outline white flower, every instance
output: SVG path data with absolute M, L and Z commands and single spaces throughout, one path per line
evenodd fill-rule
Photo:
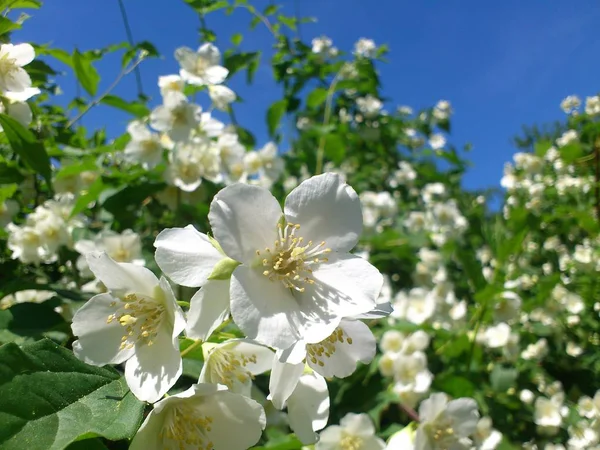
M 370 94 L 364 97 L 360 97 L 356 99 L 356 103 L 359 110 L 365 117 L 369 118 L 377 116 L 381 110 L 383 106 L 382 101 Z
M 270 349 L 246 339 L 231 339 L 218 344 L 204 343 L 202 347 L 205 354 L 205 361 L 200 375 L 199 382 L 204 383 L 221 384 L 227 386 L 230 391 L 250 397 L 253 377 L 270 370 L 273 364 L 274 352 Z
M 221 55 L 217 47 L 207 42 L 199 48 L 197 52 L 187 47 L 178 48 L 175 52 L 175 58 L 179 63 L 181 68 L 180 73 L 181 77 L 188 83 L 195 85 L 213 85 L 222 83 L 228 75 L 228 70 L 220 65 Z
M 32 62 L 35 57 L 35 52 L 33 48 L 30 44 L 20 44 L 16 45 L 10 44 L 2 44 L 0 47 L 0 92 L 10 91 L 19 92 L 23 91 L 31 86 L 31 80 L 28 74 L 22 67 Z
M 312 51 L 313 53 L 330 57 L 335 57 L 338 53 L 338 49 L 333 46 L 333 42 L 329 37 L 325 36 L 321 36 L 312 40 Z
M 541 338 L 536 343 L 528 345 L 525 350 L 521 353 L 521 357 L 526 360 L 537 360 L 541 359 L 547 355 L 548 351 L 548 346 L 546 338 Z
M 140 163 L 146 169 L 150 169 L 156 166 L 161 162 L 163 153 L 163 146 L 159 135 L 150 131 L 143 122 L 137 121 L 133 121 L 128 125 L 127 130 L 131 137 L 131 141 L 127 145 L 124 151 L 125 159 L 134 163 Z
M 327 173 L 305 181 L 288 195 L 283 213 L 278 202 L 267 189 L 237 183 L 227 187 L 215 195 L 210 207 L 209 218 L 214 235 L 227 256 L 241 263 L 231 275 L 231 313 L 236 324 L 250 338 L 279 349 L 286 349 L 301 338 L 309 342 L 317 342 L 331 335 L 343 317 L 366 313 L 374 308 L 384 280 L 378 270 L 361 258 L 348 253 L 356 244 L 362 228 L 360 202 L 353 189 L 341 181 L 338 175 Z
M 215 266 L 226 258 L 211 242 L 206 235 L 197 231 L 191 224 L 186 227 L 166 229 L 159 233 L 154 243 L 156 249 L 155 258 L 159 267 L 171 280 L 180 285 L 191 287 L 204 286 L 191 298 L 186 331 L 186 335 L 193 339 L 207 340 L 210 335 L 227 317 L 229 313 L 229 280 L 208 280 Z
M 4 297 L 0 300 L 0 309 L 5 309 L 10 307 L 15 304 L 26 303 L 41 303 L 55 296 L 55 293 L 52 291 L 36 290 L 31 289 L 29 290 L 22 290 L 9 295 Z
M 497 324 L 488 328 L 485 332 L 483 338 L 486 345 L 490 348 L 500 348 L 506 346 L 509 340 L 511 332 L 511 328 L 507 323 L 501 322 Z
M 185 84 L 184 80 L 178 75 L 168 75 L 166 76 L 159 76 L 158 83 L 160 90 L 162 96 L 164 97 L 172 92 L 183 92 Z
M 95 252 L 105 252 L 109 257 L 117 262 L 127 262 L 142 266 L 146 264 L 142 254 L 142 245 L 140 235 L 129 229 L 119 233 L 109 230 L 105 230 L 101 232 L 92 240 L 81 240 L 76 242 L 74 246 L 75 250 L 81 255 L 77 261 L 77 268 L 79 269 L 81 276 L 86 277 L 92 276 L 87 263 L 86 255 Z
M 192 130 L 198 126 L 202 118 L 200 105 L 190 104 L 184 94 L 176 91 L 168 93 L 163 100 L 163 104 L 154 109 L 150 115 L 150 124 L 152 128 L 162 132 L 166 132 L 173 141 L 183 141 L 188 139 Z
M 419 410 L 420 423 L 416 435 L 415 446 L 416 450 L 469 449 L 470 445 L 461 445 L 471 442 L 467 439 L 476 429 L 479 416 L 476 402 L 470 398 L 461 398 L 449 401 L 445 393 L 435 393 L 421 403 Z
M 8 107 L 0 103 L 0 113 L 6 113 L 24 126 L 29 126 L 32 121 L 33 117 L 29 104 L 25 102 L 33 96 L 40 94 L 41 91 L 37 88 L 26 88 L 22 91 L 16 92 L 6 92 L 2 94 L 8 101 Z M 4 130 L 0 125 L 0 131 Z
M 482 417 L 477 424 L 476 430 L 473 437 L 478 450 L 494 450 L 498 447 L 502 440 L 502 433 L 492 428 L 492 420 L 488 417 Z
M 450 102 L 444 100 L 440 100 L 435 106 L 432 113 L 434 117 L 438 120 L 447 120 L 453 112 L 451 106 Z
M 229 105 L 237 99 L 236 95 L 234 91 L 229 88 L 225 86 L 221 86 L 209 85 L 208 89 L 210 97 L 215 107 L 216 108 L 223 111 L 227 111 Z
M 183 312 L 177 304 L 169 284 L 164 277 L 159 281 L 153 273 L 144 267 L 128 263 L 116 263 L 104 253 L 88 254 L 88 263 L 92 272 L 110 292 L 93 296 L 74 316 L 72 326 L 73 334 L 79 338 L 73 344 L 73 349 L 77 357 L 87 363 L 94 365 L 119 364 L 125 362 L 125 377 L 128 385 L 135 396 L 144 401 L 157 402 L 174 384 L 182 373 L 182 361 L 179 350 L 178 336 L 186 326 Z
M 403 429 L 393 434 L 390 438 L 386 446 L 386 450 L 414 450 L 415 430 L 412 425 L 408 425 Z
M 544 432 L 550 434 L 554 434 L 562 424 L 563 418 L 561 414 L 561 410 L 563 405 L 563 394 L 558 394 L 553 396 L 549 399 L 545 397 L 538 397 L 535 402 L 534 423 L 543 429 Z
M 227 391 L 225 386 L 206 384 L 196 384 L 183 392 L 164 399 L 154 405 L 153 409 L 144 421 L 131 443 L 130 450 L 175 450 L 186 449 L 245 450 L 253 446 L 259 439 L 266 424 L 264 409 L 255 401 L 244 396 Z
M 591 115 L 595 115 L 600 113 L 600 96 L 593 96 L 589 97 L 586 97 L 585 112 L 586 114 Z
M 407 394 L 425 394 L 429 389 L 433 380 L 433 376 L 427 367 L 427 357 L 422 351 L 417 351 L 409 354 L 399 354 L 394 360 L 394 380 L 393 391 L 398 394 L 401 398 Z
M 395 297 L 394 310 L 391 317 L 404 319 L 412 323 L 419 325 L 425 322 L 432 317 L 436 309 L 436 297 L 434 293 L 422 288 L 413 288 L 407 294 L 400 293 Z
M 581 100 L 576 95 L 570 95 L 563 99 L 560 105 L 561 109 L 567 114 L 571 114 L 576 113 L 581 105 Z
M 218 147 L 211 140 L 200 138 L 194 138 L 193 140 L 183 143 L 178 143 L 173 151 L 170 155 L 170 164 L 166 173 L 167 181 L 182 190 L 188 192 L 195 191 L 200 185 L 204 178 L 214 183 L 218 183 L 222 182 L 220 152 Z
M 377 47 L 374 41 L 370 39 L 362 38 L 355 43 L 354 50 L 355 55 L 360 57 L 369 58 L 375 58 L 377 51 Z
M 429 141 L 429 145 L 430 145 L 432 149 L 437 150 L 443 148 L 446 144 L 446 138 L 441 134 L 434 134 L 430 136 Z
M 578 134 L 576 130 L 566 130 L 558 139 L 557 137 L 556 143 L 558 147 L 563 147 L 569 144 L 578 140 Z
M 328 427 L 320 433 L 320 439 L 315 445 L 315 450 L 337 450 L 341 449 L 364 450 L 381 450 L 385 449 L 385 442 L 375 435 L 375 428 L 371 420 L 367 414 L 359 414 L 349 413 L 340 420 L 340 425 L 334 425 Z

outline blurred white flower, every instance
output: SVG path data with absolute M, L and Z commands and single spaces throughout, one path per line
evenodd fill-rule
M 211 85 L 220 84 L 224 81 L 228 74 L 228 70 L 220 65 L 221 57 L 220 51 L 213 44 L 207 43 L 201 46 L 196 53 L 188 47 L 178 48 L 175 52 L 175 57 L 181 66 L 180 74 L 183 80 L 190 84 L 202 86 L 203 85 Z

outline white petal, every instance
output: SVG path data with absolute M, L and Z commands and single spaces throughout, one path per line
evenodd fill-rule
M 229 72 L 227 69 L 221 66 L 213 66 L 206 69 L 204 73 L 204 78 L 208 84 L 219 84 L 223 82 L 226 78 Z
M 199 339 L 205 342 L 217 327 L 226 320 L 229 314 L 229 294 L 230 284 L 229 280 L 209 280 L 202 288 L 195 293 L 190 302 L 190 308 L 188 312 L 186 334 L 190 339 Z
M 257 259 L 256 250 L 262 251 L 267 247 L 272 247 L 278 238 L 277 224 L 282 214 L 279 204 L 273 195 L 266 189 L 260 187 L 241 184 L 234 184 L 224 188 L 215 195 L 210 206 L 209 219 L 215 237 L 227 255 L 233 259 L 249 265 Z
M 366 320 L 383 318 L 389 316 L 394 310 L 390 302 L 383 302 L 385 303 L 380 303 L 372 310 L 368 312 L 354 317 L 356 319 L 364 319 Z
M 29 44 L 24 43 L 22 44 L 14 45 L 9 53 L 9 57 L 15 59 L 16 64 L 20 66 L 24 66 L 32 62 L 35 57 L 35 51 L 33 47 Z
M 288 417 L 290 426 L 302 443 L 306 445 L 315 443 L 317 439 L 316 431 L 320 430 L 326 426 L 328 420 L 330 403 L 328 388 L 325 379 L 316 373 L 302 375 L 293 393 L 288 400 Z
M 196 230 L 191 224 L 184 228 L 174 228 L 166 229 L 159 233 L 154 243 L 156 248 L 155 259 L 160 269 L 174 282 L 183 286 L 194 287 L 202 286 L 208 279 L 216 263 L 223 259 L 223 255 L 213 246 L 206 235 Z
M 290 347 L 284 350 L 277 351 L 277 357 L 280 362 L 285 362 L 291 364 L 297 364 L 303 362 L 306 357 L 306 344 L 304 340 L 300 340 Z
M 376 350 L 376 342 L 374 337 L 368 326 L 362 322 L 353 320 L 344 320 L 340 323 L 340 327 L 345 334 L 343 343 L 336 340 L 334 344 L 336 350 L 328 357 L 324 356 L 320 359 L 323 364 L 313 363 L 310 356 L 307 359 L 307 363 L 317 372 L 327 378 L 334 377 L 343 378 L 349 376 L 356 370 L 356 366 L 358 362 L 369 363 L 374 357 Z M 348 343 L 349 338 L 352 343 Z
M 361 414 L 349 413 L 340 420 L 340 425 L 344 428 L 347 433 L 355 436 L 366 437 L 372 436 L 375 432 L 375 428 L 373 423 L 367 414 Z
M 331 253 L 329 257 L 329 262 L 320 264 L 313 273 L 313 277 L 317 281 L 316 286 L 322 290 L 321 294 L 329 300 L 329 309 L 344 317 L 348 317 L 369 312 L 374 309 L 383 284 L 383 277 L 377 269 L 365 260 L 354 255 L 346 254 L 337 254 Z
M 340 252 L 347 252 L 355 246 L 362 232 L 362 214 L 360 201 L 356 193 L 350 186 L 343 182 L 340 176 L 336 174 L 327 173 L 322 175 L 315 176 L 303 182 L 290 193 L 286 198 L 284 211 L 287 219 L 290 223 L 300 224 L 301 235 L 307 240 L 318 242 L 325 241 L 327 247 Z
M 230 291 L 231 301 L 230 307 L 233 319 L 238 326 L 248 337 L 268 346 L 281 349 L 287 348 L 300 338 L 298 330 L 299 314 L 298 306 L 289 290 L 284 287 L 282 283 L 271 281 L 258 270 L 252 269 L 242 265 L 237 267 L 232 274 Z
M 73 317 L 72 328 L 73 334 L 80 338 L 72 344 L 74 352 L 78 358 L 89 364 L 100 366 L 108 364 L 119 364 L 130 358 L 135 349 L 120 349 L 121 339 L 125 335 L 125 330 L 118 321 L 113 321 L 108 325 L 107 320 L 116 310 L 115 306 L 110 305 L 117 300 L 109 294 L 105 293 L 94 296 L 77 311 Z
M 118 263 L 114 261 L 105 253 L 98 253 L 87 253 L 86 258 L 90 269 L 98 279 L 100 279 L 109 290 L 116 292 L 133 292 L 153 297 L 155 288 L 159 285 L 159 281 L 153 273 L 147 268 L 129 263 Z
M 256 360 L 256 362 L 250 362 L 244 366 L 251 374 L 258 375 L 270 370 L 273 366 L 274 352 L 269 348 L 248 339 L 240 339 L 234 341 L 233 348 L 235 352 L 247 357 L 249 357 Z
M 136 120 L 129 123 L 127 127 L 127 132 L 130 134 L 133 141 L 144 141 L 152 139 L 152 133 L 148 129 L 144 123 Z
M 21 92 L 31 87 L 32 82 L 30 76 L 24 69 L 17 67 L 10 74 L 5 74 L 2 78 L 4 82 L 4 88 L 9 91 L 17 92 Z
M 6 92 L 2 95 L 13 102 L 24 102 L 28 100 L 32 97 L 41 93 L 39 88 L 30 87 L 23 90 L 19 92 Z
M 419 406 L 419 417 L 422 423 L 432 421 L 444 410 L 448 402 L 448 398 L 446 394 L 442 393 L 434 393 L 427 399 L 422 402 Z
M 165 132 L 169 131 L 172 125 L 172 119 L 171 112 L 166 106 L 160 105 L 153 110 L 150 115 L 150 126 L 156 130 Z
M 134 437 L 129 447 L 129 450 L 165 450 L 162 442 L 158 437 L 163 429 L 165 416 L 159 413 L 157 406 L 163 402 L 160 402 L 154 405 L 155 408 L 149 414 L 144 421 Z M 166 399 L 162 401 L 165 402 L 170 399 Z
M 211 430 L 208 434 L 214 445 L 214 450 L 245 450 L 251 447 L 259 440 L 266 423 L 265 413 L 261 405 L 249 398 L 223 390 L 203 399 L 201 407 L 206 414 L 212 417 Z
M 175 58 L 183 69 L 192 71 L 195 69 L 196 63 L 198 57 L 196 52 L 191 49 L 187 47 L 181 47 L 175 50 Z
M 320 433 L 319 440 L 315 445 L 315 450 L 339 450 L 340 441 L 342 440 L 343 436 L 343 428 L 337 425 L 333 425 L 328 427 Z
M 21 124 L 26 127 L 32 122 L 33 115 L 30 107 L 28 103 L 22 102 L 16 102 L 8 105 L 8 114 L 17 121 Z
M 181 334 L 186 327 L 186 322 L 185 315 L 182 309 L 178 304 L 170 284 L 168 280 L 163 276 L 161 276 L 159 284 L 164 296 L 163 300 L 169 317 L 170 322 L 172 325 L 172 337 L 175 338 Z
M 364 438 L 363 439 L 361 450 L 383 450 L 387 447 L 384 441 L 376 436 L 372 435 Z M 410 449 L 405 449 L 408 450 Z
M 217 65 L 220 61 L 221 55 L 219 49 L 211 43 L 206 43 L 198 48 L 197 55 L 198 57 L 203 59 L 208 62 L 212 65 Z
M 477 403 L 472 398 L 458 398 L 448 403 L 446 411 L 446 414 L 452 418 L 454 423 L 454 428 L 461 436 L 465 437 L 475 432 L 479 416 Z
M 175 384 L 182 372 L 182 364 L 177 337 L 173 338 L 169 330 L 161 329 L 151 345 L 143 344 L 136 345 L 135 352 L 125 365 L 125 378 L 132 392 L 138 399 L 152 403 L 158 400 Z
M 269 394 L 268 399 L 272 402 L 274 407 L 280 410 L 284 408 L 287 400 L 292 394 L 304 370 L 304 363 L 295 364 L 281 363 L 275 359 L 269 381 Z

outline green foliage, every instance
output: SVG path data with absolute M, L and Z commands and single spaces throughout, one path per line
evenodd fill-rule
M 94 60 L 93 56 L 90 52 L 81 53 L 77 50 L 75 50 L 72 55 L 72 62 L 76 77 L 85 91 L 92 96 L 95 96 L 97 92 L 100 80 L 100 75 L 92 63 Z

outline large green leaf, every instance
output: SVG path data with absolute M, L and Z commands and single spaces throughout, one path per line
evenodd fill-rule
M 86 54 L 82 54 L 77 50 L 75 50 L 72 57 L 73 67 L 77 78 L 83 87 L 90 95 L 95 96 L 97 92 L 100 80 L 100 76 L 92 64 L 92 58 Z
M 117 96 L 111 95 L 107 95 L 102 99 L 101 103 L 102 103 L 127 112 L 137 117 L 143 117 L 149 115 L 150 111 L 146 105 L 140 102 L 135 101 L 129 102 Z
M 267 123 L 270 136 L 273 136 L 279 125 L 286 111 L 287 107 L 287 101 L 284 99 L 276 102 L 272 104 L 269 108 L 267 112 Z
M 51 181 L 51 172 L 50 159 L 43 144 L 35 137 L 33 133 L 11 117 L 5 114 L 0 114 L 0 124 L 3 128 L 5 134 L 13 150 L 20 156 L 22 160 L 34 170 L 40 174 L 50 183 Z
M 60 299 L 56 302 L 51 300 L 41 303 L 22 303 L 16 304 L 5 310 L 0 310 L 0 343 L 13 342 L 22 343 L 29 340 L 41 338 L 45 332 L 56 330 L 61 328 L 65 328 L 66 323 L 63 317 L 54 310 L 60 303 Z
M 4 450 L 60 450 L 77 440 L 101 436 L 111 440 L 127 439 L 134 435 L 142 419 L 144 404 L 133 396 L 118 372 L 110 368 L 93 367 L 78 360 L 71 351 L 61 347 L 48 340 L 44 340 L 20 347 L 12 343 L 0 347 L 0 424 L 0 447 Z

